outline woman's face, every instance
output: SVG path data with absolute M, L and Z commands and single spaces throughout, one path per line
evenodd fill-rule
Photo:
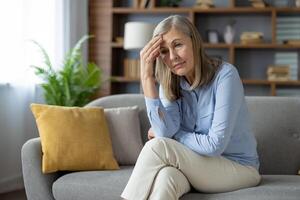
M 175 28 L 171 28 L 171 30 L 164 34 L 163 35 L 163 40 L 160 47 L 160 55 L 163 61 L 170 69 L 173 73 L 179 76 L 185 76 L 189 83 L 192 83 L 194 79 L 194 59 L 192 42 L 190 37 L 181 32 L 176 30 Z

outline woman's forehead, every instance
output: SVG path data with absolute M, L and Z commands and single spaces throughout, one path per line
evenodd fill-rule
M 163 41 L 162 44 L 170 44 L 174 42 L 179 40 L 183 40 L 187 37 L 184 33 L 180 31 L 175 28 L 171 28 L 169 31 L 163 34 L 162 33 L 162 37 Z

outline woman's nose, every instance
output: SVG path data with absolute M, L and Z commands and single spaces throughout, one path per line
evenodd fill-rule
M 176 51 L 172 50 L 170 50 L 170 54 L 168 55 L 170 55 L 170 59 L 171 61 L 176 60 L 177 60 L 178 56 Z

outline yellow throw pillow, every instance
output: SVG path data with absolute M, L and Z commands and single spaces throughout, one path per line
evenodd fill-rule
M 113 155 L 111 140 L 109 135 L 107 123 L 105 117 L 103 108 L 97 107 L 84 108 L 56 106 L 36 104 L 31 104 L 31 109 L 35 118 L 40 135 L 43 155 L 42 164 L 42 169 L 43 173 L 48 173 L 65 170 L 72 171 L 83 170 L 120 169 Z

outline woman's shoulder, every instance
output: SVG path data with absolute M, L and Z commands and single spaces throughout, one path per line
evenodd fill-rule
M 238 72 L 235 66 L 227 62 L 224 62 L 224 61 L 220 64 L 219 68 L 218 75 L 222 75 L 230 73 L 238 73 Z
M 214 82 L 217 83 L 218 83 L 223 80 L 227 78 L 228 78 L 232 77 L 230 78 L 236 77 L 236 78 L 238 77 L 239 79 L 239 74 L 235 66 L 227 62 L 222 62 L 219 67 L 219 69 L 215 77 Z

